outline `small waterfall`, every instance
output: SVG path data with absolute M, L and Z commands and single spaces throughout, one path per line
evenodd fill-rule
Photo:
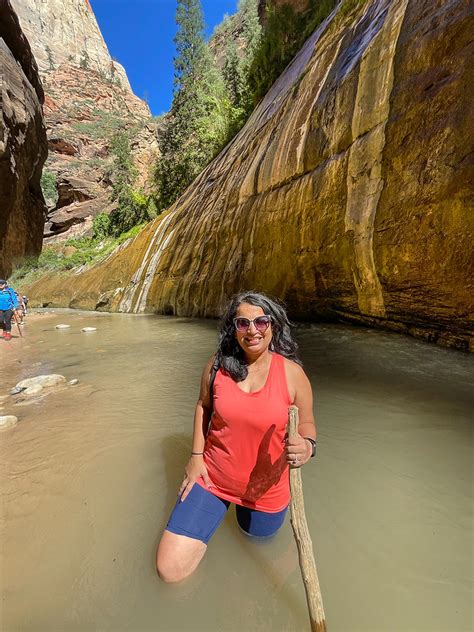
M 176 228 L 173 228 L 166 237 L 159 242 L 155 252 L 152 257 L 143 281 L 138 299 L 135 306 L 134 313 L 144 312 L 146 305 L 146 301 L 152 280 L 153 280 L 155 271 L 161 258 L 161 254 L 164 252 Z M 163 230 L 162 235 L 165 234 Z
M 150 285 L 159 260 L 159 256 L 164 250 L 173 231 L 164 239 L 165 232 L 176 212 L 173 211 L 160 221 L 158 218 L 159 223 L 146 251 L 140 266 L 132 278 L 128 286 L 120 303 L 119 311 L 136 313 L 144 310 Z M 140 292 L 137 300 L 135 302 L 135 296 L 140 287 Z

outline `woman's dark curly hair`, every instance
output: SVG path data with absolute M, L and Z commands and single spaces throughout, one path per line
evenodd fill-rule
M 271 315 L 272 339 L 269 349 L 301 365 L 302 364 L 297 355 L 297 344 L 292 338 L 290 331 L 290 324 L 284 307 L 274 300 L 261 293 L 251 292 L 244 292 L 236 295 L 231 298 L 222 316 L 215 365 L 221 367 L 236 382 L 243 381 L 248 375 L 247 364 L 243 351 L 236 340 L 234 320 L 239 304 L 246 303 L 262 308 L 264 314 Z

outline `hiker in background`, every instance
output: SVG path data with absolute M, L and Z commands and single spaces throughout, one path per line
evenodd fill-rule
M 7 286 L 6 280 L 0 278 L 0 321 L 3 331 L 2 335 L 4 340 L 11 340 L 11 322 L 14 310 L 16 310 L 18 306 L 18 302 L 14 290 Z
M 23 325 L 24 323 L 25 309 L 25 305 L 23 299 L 23 297 L 19 295 L 19 294 L 16 290 L 15 293 L 18 304 L 17 312 L 17 316 L 19 316 L 19 325 Z
M 27 308 L 28 308 L 28 304 L 29 300 L 26 295 L 23 295 L 22 297 L 24 308 L 24 316 L 28 315 Z

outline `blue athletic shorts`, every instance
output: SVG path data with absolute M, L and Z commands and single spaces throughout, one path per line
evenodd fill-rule
M 178 499 L 165 529 L 179 535 L 183 535 L 203 541 L 206 545 L 224 518 L 228 508 L 231 503 L 219 498 L 195 483 L 185 501 Z M 276 513 L 271 513 L 250 509 L 236 504 L 236 515 L 239 526 L 243 532 L 250 536 L 262 538 L 273 536 L 282 525 L 288 508 Z

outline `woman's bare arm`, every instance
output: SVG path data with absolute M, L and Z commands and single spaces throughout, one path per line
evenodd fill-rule
M 214 362 L 214 357 L 212 357 L 204 368 L 201 378 L 200 394 L 195 409 L 192 449 L 190 458 L 185 468 L 185 475 L 179 491 L 181 495 L 181 501 L 184 501 L 198 478 L 202 477 L 207 486 L 211 485 L 203 457 L 206 435 L 212 411 L 212 404 L 210 394 L 210 387 L 209 383 L 211 370 Z
M 310 443 L 303 438 L 308 437 L 316 441 L 317 434 L 313 411 L 313 399 L 312 388 L 308 378 L 301 366 L 285 358 L 285 368 L 289 393 L 293 404 L 298 407 L 298 416 L 299 420 L 298 431 L 300 436 L 287 441 L 287 446 L 288 462 L 293 465 L 295 456 L 299 457 L 297 465 L 306 463 L 311 457 L 311 453 L 312 449 Z

